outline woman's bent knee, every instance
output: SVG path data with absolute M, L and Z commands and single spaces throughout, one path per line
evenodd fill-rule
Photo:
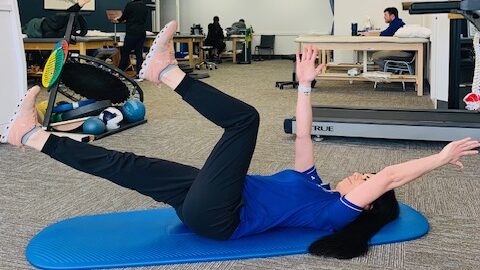
M 187 206 L 189 205 L 184 205 L 182 213 L 183 219 L 183 223 L 191 230 L 195 233 L 202 236 L 212 239 L 219 240 L 225 240 L 229 239 L 238 225 L 238 222 L 236 222 L 231 218 L 226 218 L 222 217 L 222 213 L 215 213 L 215 211 L 205 211 L 201 209 L 196 205 L 192 207 Z
M 251 109 L 249 111 L 248 120 L 250 124 L 256 127 L 258 127 L 260 122 L 260 116 L 258 111 L 253 107 L 251 107 Z

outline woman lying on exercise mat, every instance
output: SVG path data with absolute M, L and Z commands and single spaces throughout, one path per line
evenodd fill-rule
M 310 246 L 310 253 L 339 258 L 352 258 L 366 253 L 368 239 L 384 225 L 398 216 L 398 205 L 392 189 L 413 181 L 424 174 L 449 163 L 463 167 L 459 160 L 463 156 L 478 154 L 474 148 L 480 147 L 480 142 L 468 138 L 450 143 L 438 154 L 387 167 L 374 175 L 355 174 L 339 182 L 334 190 L 321 180 L 315 169 L 313 147 L 310 135 L 312 112 L 310 89 L 311 82 L 324 66 L 314 67 L 318 49 L 311 46 L 305 48 L 301 56 L 297 53 L 297 74 L 300 81 L 296 113 L 297 121 L 297 132 L 294 170 L 285 170 L 270 176 L 254 176 L 247 173 L 255 147 L 259 125 L 259 114 L 252 106 L 225 94 L 211 86 L 186 76 L 178 67 L 173 53 L 172 38 L 178 25 L 173 21 L 166 25 L 156 38 L 139 75 L 155 83 L 163 83 L 172 89 L 201 114 L 215 124 L 223 128 L 224 132 L 201 169 L 175 162 L 118 152 L 52 135 L 36 126 L 35 99 L 39 91 L 38 87 L 32 88 L 23 100 L 15 117 L 2 137 L 3 142 L 19 146 L 24 145 L 34 148 L 67 165 L 84 172 L 107 179 L 124 187 L 135 190 L 160 202 L 164 202 L 174 207 L 179 217 L 193 232 L 209 238 L 221 240 L 234 239 L 260 233 L 275 227 L 306 227 L 332 232 L 331 236 L 318 240 Z

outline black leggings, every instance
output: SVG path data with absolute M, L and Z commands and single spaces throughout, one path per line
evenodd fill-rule
M 78 170 L 107 179 L 124 187 L 135 190 L 158 201 L 166 203 L 174 207 L 179 217 L 193 232 L 210 238 L 222 240 L 230 238 L 239 223 L 239 212 L 242 205 L 242 193 L 244 182 L 256 144 L 259 122 L 259 115 L 255 108 L 221 92 L 215 88 L 187 76 L 175 90 L 188 103 L 206 118 L 224 129 L 223 135 L 215 146 L 202 169 L 165 160 L 157 159 L 109 150 L 89 144 L 80 143 L 67 138 L 62 138 L 51 135 L 43 148 L 42 152 L 61 162 Z

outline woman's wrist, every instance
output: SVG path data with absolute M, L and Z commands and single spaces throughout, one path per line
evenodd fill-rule
M 306 87 L 311 87 L 311 83 L 313 82 L 310 81 L 299 81 L 299 86 Z
M 311 89 L 311 84 L 299 84 L 298 88 L 298 92 L 300 93 L 309 94 L 311 92 L 312 88 Z
M 440 152 L 440 153 L 434 155 L 436 159 L 440 165 L 439 167 L 446 165 L 450 163 L 450 160 L 447 156 Z

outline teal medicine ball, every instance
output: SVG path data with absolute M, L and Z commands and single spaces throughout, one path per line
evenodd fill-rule
M 144 105 L 140 100 L 136 99 L 133 99 L 128 101 L 123 105 L 122 110 L 123 115 L 126 120 L 126 121 L 131 123 L 140 121 L 144 119 L 146 112 L 145 106 Z
M 97 117 L 90 117 L 84 122 L 83 127 L 83 132 L 86 134 L 99 135 L 105 132 L 106 127 L 103 121 L 101 120 Z

